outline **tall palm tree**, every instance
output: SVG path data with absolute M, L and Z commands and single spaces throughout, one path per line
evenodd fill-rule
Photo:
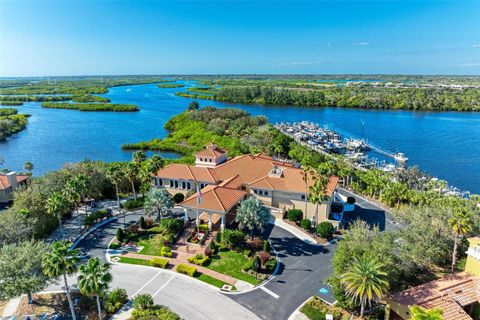
M 414 305 L 409 308 L 410 312 L 410 320 L 442 320 L 444 319 L 442 310 L 437 308 L 431 309 L 425 309 L 419 306 Z
M 319 204 L 323 202 L 327 197 L 326 190 L 326 186 L 328 182 L 328 178 L 324 176 L 317 176 L 315 181 L 313 185 L 309 187 L 309 198 L 312 203 L 315 204 L 315 212 L 314 216 L 315 224 L 317 223 L 318 219 L 318 208 Z
M 135 151 L 132 156 L 132 161 L 137 164 L 139 164 L 143 162 L 147 159 L 147 157 L 145 152 L 141 150 L 137 150 L 139 151 Z
M 344 286 L 347 296 L 351 298 L 354 303 L 360 303 L 361 308 L 360 312 L 360 316 L 363 317 L 366 304 L 371 302 L 374 298 L 380 298 L 387 292 L 389 285 L 387 278 L 387 274 L 384 270 L 384 265 L 375 258 L 368 255 L 363 255 L 363 256 L 355 258 L 353 264 L 349 270 L 341 276 L 341 280 Z
M 75 210 L 78 216 L 78 203 L 80 202 L 81 198 L 80 188 L 75 178 L 72 179 L 68 180 L 65 186 L 63 193 L 66 199 L 69 203 L 74 205 Z
M 131 185 L 133 194 L 134 195 L 134 199 L 137 200 L 137 196 L 135 188 L 135 180 L 137 177 L 139 173 L 139 168 L 138 164 L 134 163 L 127 163 L 124 167 L 124 172 Z
M 84 202 L 85 206 L 85 216 L 87 216 L 87 208 L 86 195 L 88 191 L 89 187 L 89 177 L 85 174 L 82 173 L 75 176 L 75 178 L 76 186 L 81 195 L 81 200 Z
M 24 168 L 28 173 L 31 177 L 32 173 L 32 172 L 34 168 L 34 164 L 32 162 L 28 161 L 24 163 Z
M 98 257 L 96 257 L 89 260 L 87 264 L 80 266 L 80 273 L 78 276 L 78 285 L 81 293 L 92 296 L 96 297 L 97 306 L 98 310 L 99 320 L 102 320 L 102 309 L 100 300 L 100 296 L 108 289 L 108 286 L 112 279 L 112 276 L 109 271 L 111 266 L 107 263 L 101 263 Z
M 110 163 L 108 166 L 107 172 L 107 176 L 115 187 L 116 193 L 118 211 L 120 212 L 120 204 L 119 189 L 119 185 L 122 181 L 123 180 L 123 176 L 122 167 L 120 163 Z
M 58 220 L 62 238 L 63 238 L 64 234 L 63 230 L 62 219 L 63 214 L 68 210 L 68 206 L 67 201 L 64 195 L 60 193 L 56 192 L 55 192 L 51 194 L 51 195 L 47 200 L 46 207 L 47 213 L 57 217 Z
M 452 217 L 448 221 L 451 227 L 454 235 L 454 244 L 452 262 L 451 268 L 451 272 L 454 272 L 457 259 L 458 241 L 459 243 L 460 238 L 472 231 L 473 227 L 473 220 L 472 213 L 468 210 L 464 208 L 459 208 L 455 210 L 455 211 Z
M 52 244 L 49 251 L 42 256 L 42 269 L 45 275 L 52 278 L 56 278 L 60 276 L 63 276 L 65 287 L 67 297 L 72 317 L 73 320 L 76 320 L 74 307 L 73 305 L 67 280 L 67 275 L 74 274 L 77 270 L 79 251 L 74 249 L 70 249 L 70 243 L 63 240 L 61 241 L 57 241 Z
M 308 193 L 309 179 L 313 178 L 312 175 L 314 175 L 315 171 L 310 167 L 306 166 L 305 167 L 303 171 L 303 175 L 302 178 L 304 182 L 305 188 L 305 195 L 304 204 L 305 206 L 304 215 L 307 216 L 308 200 L 309 196 Z

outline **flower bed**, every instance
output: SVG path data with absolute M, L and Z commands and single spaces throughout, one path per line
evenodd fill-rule
M 300 310 L 308 319 L 313 320 L 322 320 L 326 319 L 326 314 L 331 314 L 334 320 L 345 320 L 349 319 L 351 315 L 343 309 L 325 304 L 320 298 L 315 296 L 308 301 L 308 302 L 304 304 Z

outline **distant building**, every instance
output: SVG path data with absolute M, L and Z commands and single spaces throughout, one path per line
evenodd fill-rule
M 440 279 L 400 292 L 389 295 L 385 300 L 388 306 L 389 312 L 388 320 L 405 320 L 410 319 L 409 308 L 414 305 L 420 306 L 426 309 L 440 308 L 443 312 L 443 318 L 446 320 L 465 320 L 480 319 L 480 238 L 477 237 L 469 239 L 470 247 L 467 252 L 468 253 L 465 272 L 446 276 Z
M 203 199 L 199 205 L 199 210 L 208 213 L 208 221 L 212 223 L 212 214 L 219 215 L 222 228 L 225 223 L 225 217 L 229 214 L 234 216 L 235 209 L 239 202 L 247 196 L 254 196 L 262 201 L 265 206 L 281 209 L 281 211 L 297 208 L 305 212 L 305 206 L 307 206 L 306 217 L 316 223 L 327 220 L 332 197 L 338 182 L 338 177 L 330 177 L 325 192 L 327 200 L 323 201 L 319 206 L 318 211 L 315 215 L 315 205 L 308 200 L 308 189 L 313 183 L 312 177 L 307 175 L 307 184 L 304 180 L 305 174 L 303 169 L 295 167 L 292 163 L 276 160 L 265 154 L 237 156 L 227 161 L 227 152 L 210 143 L 205 149 L 196 154 L 196 165 L 172 164 L 159 170 L 154 176 L 154 182 L 157 187 L 163 187 L 172 194 L 180 192 L 185 194 L 195 192 L 197 184 L 201 190 L 202 198 L 208 193 L 212 201 Z M 187 210 L 196 210 L 195 195 L 184 201 L 181 205 Z
M 8 173 L 0 173 L 0 203 L 5 203 L 10 202 L 13 198 L 13 193 L 17 188 L 23 184 L 25 184 L 29 177 L 30 176 L 24 175 L 17 175 L 16 172 L 10 172 Z

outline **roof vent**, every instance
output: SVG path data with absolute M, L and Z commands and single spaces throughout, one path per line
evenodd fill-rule
M 275 165 L 269 173 L 269 176 L 272 177 L 277 178 L 281 178 L 282 176 L 282 169 L 280 167 L 276 166 Z

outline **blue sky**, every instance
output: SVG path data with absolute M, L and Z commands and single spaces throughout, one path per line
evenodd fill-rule
M 390 73 L 413 74 L 480 74 L 480 1 L 429 1 L 425 2 L 407 1 L 300 2 L 276 1 L 257 2 L 251 1 L 219 1 L 215 2 L 193 1 L 99 1 L 0 1 L 0 76 L 84 75 L 90 74 L 255 73 Z

